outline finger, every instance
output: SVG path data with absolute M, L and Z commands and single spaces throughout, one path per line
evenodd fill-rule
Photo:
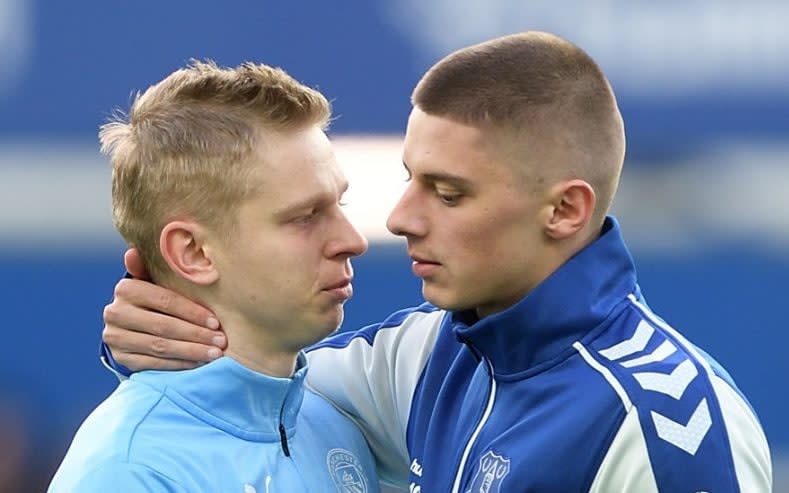
M 126 342 L 128 337 L 135 333 L 140 333 L 167 339 L 205 345 L 211 345 L 222 349 L 226 348 L 227 340 L 223 332 L 209 329 L 172 317 L 156 312 L 129 306 L 125 307 L 118 307 L 115 303 L 105 307 L 104 313 L 105 329 L 104 338 L 110 337 L 111 341 L 105 341 L 113 347 L 117 346 L 120 350 L 137 350 L 137 348 L 128 346 L 134 342 Z
M 145 356 L 155 360 L 180 360 L 197 364 L 214 360 L 222 355 L 222 351 L 217 347 L 203 344 L 167 339 L 157 336 L 140 332 L 125 331 L 112 327 L 104 327 L 103 340 L 110 348 L 113 358 L 120 363 L 134 370 L 160 368 L 159 364 L 145 367 L 132 366 L 137 357 L 133 357 L 132 365 L 126 364 L 125 360 L 130 355 Z
M 127 270 L 134 278 L 144 280 L 151 280 L 146 268 L 139 250 L 131 248 L 124 253 L 124 263 Z
M 162 359 L 140 354 L 128 353 L 121 353 L 118 355 L 113 355 L 116 361 L 133 371 L 151 370 L 183 370 L 196 368 L 204 363 L 174 359 Z
M 121 279 L 115 286 L 115 299 L 112 304 L 120 316 L 129 305 L 136 307 L 157 311 L 175 318 L 211 329 L 219 329 L 219 323 L 213 313 L 204 307 L 175 292 L 146 281 L 135 279 Z

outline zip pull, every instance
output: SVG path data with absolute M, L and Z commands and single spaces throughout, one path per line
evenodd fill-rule
M 290 457 L 290 453 L 288 445 L 286 431 L 284 426 L 281 422 L 279 425 L 279 429 L 281 441 L 281 446 L 284 453 L 286 457 Z

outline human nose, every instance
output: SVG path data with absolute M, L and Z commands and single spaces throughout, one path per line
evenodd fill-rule
M 421 209 L 417 203 L 418 195 L 417 186 L 413 181 L 406 189 L 388 217 L 386 225 L 388 230 L 392 233 L 399 236 L 424 236 L 425 232 L 425 222 L 423 217 L 417 212 Z
M 329 243 L 328 250 L 328 256 L 331 258 L 339 256 L 352 257 L 361 255 L 367 251 L 368 245 L 368 241 L 360 231 L 354 226 L 343 212 L 339 210 L 339 223 L 336 230 L 338 233 L 337 239 Z

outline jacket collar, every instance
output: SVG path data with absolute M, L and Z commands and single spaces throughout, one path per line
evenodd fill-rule
M 296 370 L 292 378 L 277 378 L 252 371 L 231 358 L 223 357 L 196 369 L 183 371 L 146 371 L 134 374 L 129 378 L 155 388 L 163 393 L 177 405 L 198 418 L 226 432 L 247 440 L 260 441 L 274 441 L 280 439 L 279 424 L 283 424 L 289 437 L 294 433 L 296 420 L 303 398 L 307 363 L 304 354 L 299 354 Z
M 516 304 L 503 311 L 476 321 L 472 312 L 452 312 L 451 320 L 457 337 L 490 361 L 497 376 L 526 377 L 563 358 L 573 351 L 572 344 L 586 335 L 605 320 L 618 303 L 629 294 L 637 291 L 635 266 L 622 237 L 618 222 L 612 217 L 607 217 L 604 223 L 600 237 L 571 258 Z

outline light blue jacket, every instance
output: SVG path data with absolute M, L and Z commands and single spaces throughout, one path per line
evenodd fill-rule
M 354 424 L 324 400 L 303 387 L 307 369 L 304 357 L 300 355 L 298 369 L 292 378 L 274 378 L 254 372 L 226 357 L 194 370 L 171 372 L 148 371 L 135 374 L 121 384 L 83 423 L 50 486 L 48 493 L 104 492 L 173 492 L 262 493 L 379 492 L 374 462 L 363 436 Z

